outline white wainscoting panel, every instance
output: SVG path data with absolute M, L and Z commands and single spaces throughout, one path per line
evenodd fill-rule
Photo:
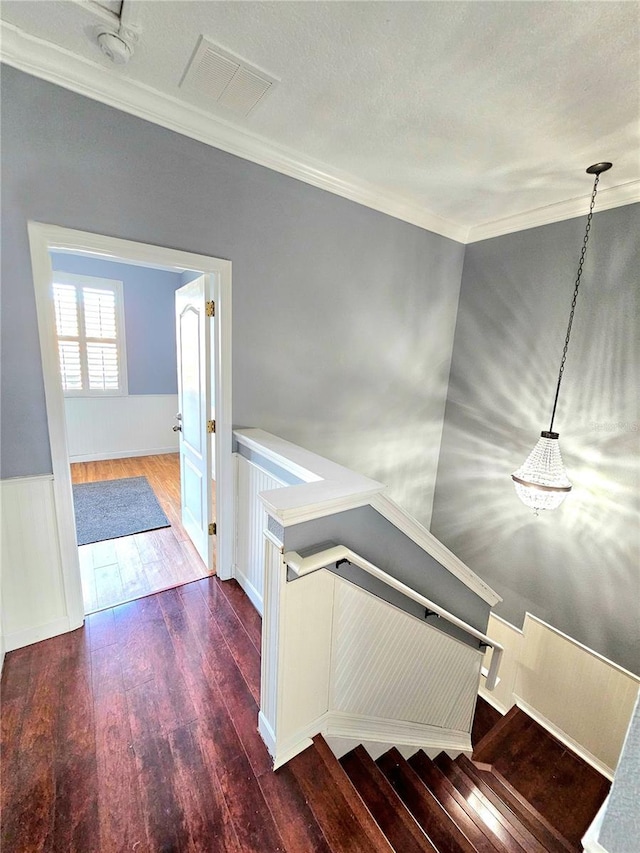
M 282 487 L 285 483 L 256 464 L 237 454 L 236 459 L 236 542 L 235 577 L 261 615 L 263 611 L 263 594 L 265 563 L 265 541 L 264 532 L 267 527 L 268 517 L 263 505 L 257 495 L 261 492 Z
M 173 431 L 178 403 L 177 395 L 140 395 L 92 397 L 65 397 L 68 454 L 71 462 L 77 462 L 174 452 L 178 452 L 178 433 Z
M 282 679 L 281 684 L 283 700 L 278 722 L 278 733 L 286 740 L 299 731 L 312 720 L 318 719 L 329 710 L 330 681 L 331 676 L 332 619 L 333 613 L 335 576 L 327 571 L 319 571 L 299 580 L 287 583 L 285 588 L 287 617 L 282 638 Z
M 262 644 L 262 679 L 259 729 L 277 768 L 311 744 L 312 737 L 320 732 L 344 744 L 351 739 L 351 748 L 365 739 L 387 749 L 394 745 L 404 749 L 449 750 L 453 755 L 471 751 L 470 730 L 477 695 L 481 660 L 480 652 L 402 612 L 386 602 L 323 569 L 289 582 L 280 544 L 266 532 L 265 590 Z
M 69 630 L 69 621 L 67 612 L 56 522 L 52 474 L 45 476 L 8 479 L 0 481 L 0 494 L 2 525 L 1 574 L 4 646 L 7 652 Z
M 478 686 L 480 655 L 479 651 L 443 633 L 437 629 L 381 601 L 376 597 L 341 579 L 337 579 L 332 668 L 334 673 L 332 707 L 347 714 L 418 723 L 459 731 L 470 731 Z
M 500 684 L 493 694 L 481 688 L 481 696 L 504 712 L 516 704 L 608 778 L 613 778 L 640 685 L 639 678 L 527 612 L 521 631 L 492 614 L 487 631 L 505 647 Z
M 261 688 L 260 717 L 269 727 L 270 737 L 274 739 L 277 726 L 277 716 L 278 682 L 282 645 L 281 638 L 284 616 L 280 603 L 283 587 L 286 582 L 286 568 L 283 562 L 283 548 L 270 536 L 265 536 L 264 557 L 265 572 L 264 603 L 261 650 Z M 272 745 L 268 743 L 273 756 Z

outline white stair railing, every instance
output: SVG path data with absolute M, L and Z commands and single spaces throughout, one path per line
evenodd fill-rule
M 337 545 L 302 558 L 295 550 L 286 552 L 283 558 L 290 570 L 299 578 L 323 568 L 327 568 L 336 563 L 344 560 L 357 566 L 403 595 L 423 606 L 430 614 L 434 614 L 461 629 L 468 635 L 479 641 L 481 646 L 493 649 L 486 681 L 486 690 L 493 690 L 496 686 L 503 649 L 502 645 L 484 634 L 395 578 L 343 545 Z

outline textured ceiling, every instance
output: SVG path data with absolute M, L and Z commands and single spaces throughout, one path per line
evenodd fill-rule
M 604 159 L 614 161 L 614 169 L 602 177 L 603 189 L 640 180 L 640 4 L 633 2 L 355 2 L 191 2 L 187 0 L 125 0 L 141 25 L 140 41 L 128 66 L 112 66 L 90 38 L 98 20 L 91 3 L 3 0 L 2 20 L 43 41 L 54 43 L 102 67 L 105 74 L 141 84 L 201 109 L 270 143 L 342 175 L 348 175 L 466 229 L 589 194 L 592 180 L 583 173 L 587 165 Z M 201 34 L 280 80 L 278 86 L 244 119 L 179 86 Z

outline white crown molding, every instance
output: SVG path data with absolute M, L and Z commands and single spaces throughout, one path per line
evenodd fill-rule
M 471 227 L 439 217 L 414 202 L 295 152 L 214 116 L 197 107 L 145 85 L 117 75 L 110 69 L 42 39 L 35 37 L 4 21 L 0 21 L 0 59 L 12 67 L 209 145 L 437 234 L 465 244 L 579 216 L 585 212 L 585 196 Z M 598 211 L 640 201 L 640 180 L 599 192 Z M 85 2 L 86 6 L 94 12 L 93 4 Z
M 67 50 L 35 37 L 6 22 L 0 22 L 1 58 L 6 64 L 70 90 L 263 166 L 459 242 L 464 242 L 468 228 L 439 217 L 404 199 L 345 173 L 341 173 L 322 163 L 301 157 L 295 152 L 235 126 L 196 107 L 145 85 L 119 76 L 95 62 L 82 58 Z
M 509 217 L 473 226 L 469 230 L 465 242 L 468 244 L 506 234 L 587 215 L 590 198 L 590 194 L 539 208 Z M 596 209 L 596 213 L 609 209 L 640 202 L 640 180 L 629 182 L 621 185 L 599 190 Z

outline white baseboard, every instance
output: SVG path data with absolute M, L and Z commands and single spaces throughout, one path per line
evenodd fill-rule
M 74 629 L 70 624 L 67 616 L 45 624 L 32 627 L 4 636 L 4 643 L 5 651 L 8 652 L 54 637 Z
M 263 596 L 249 580 L 244 573 L 240 570 L 238 566 L 234 564 L 234 576 L 261 617 L 263 614 Z
M 109 460 L 114 459 L 138 457 L 157 455 L 172 454 L 178 453 L 178 448 L 174 447 L 162 447 L 160 448 L 149 448 L 141 450 L 127 451 L 95 452 L 97 453 L 80 454 L 73 456 L 69 456 L 69 462 L 74 463 Z
M 600 843 L 598 839 L 609 800 L 608 795 L 581 841 L 585 853 L 609 853 Z
M 615 770 L 606 765 L 553 723 L 537 711 L 530 705 L 520 697 L 514 694 L 514 698 L 516 702 L 517 706 L 544 728 L 558 740 L 570 749 L 586 762 L 600 773 L 613 782 Z
M 259 716 L 259 731 L 274 761 L 273 769 L 275 770 L 284 765 L 298 754 L 313 744 L 312 737 L 323 732 L 325 714 L 299 730 L 285 740 L 278 749 L 276 745 L 276 738 L 273 729 L 260 711 Z
M 386 744 L 387 749 L 395 746 L 399 749 L 407 746 L 415 751 L 419 749 L 443 751 L 451 750 L 457 754 L 461 752 L 471 753 L 472 749 L 470 733 L 451 730 L 433 726 L 413 723 L 401 720 L 391 720 L 367 717 L 339 712 L 330 712 L 326 717 L 326 722 L 322 732 L 327 736 L 353 740 L 358 742 L 367 741 L 379 744 Z
M 275 750 L 275 734 L 271 726 L 262 711 L 260 711 L 258 717 L 258 730 L 271 756 L 273 757 Z
M 359 744 L 364 744 L 370 754 L 376 758 L 392 747 L 396 747 L 406 757 L 421 749 L 431 756 L 444 751 L 453 756 L 463 753 L 470 756 L 472 751 L 470 733 L 401 721 L 380 719 L 330 711 L 317 718 L 291 735 L 277 747 L 275 734 L 261 711 L 259 715 L 259 731 L 274 761 L 274 769 L 282 766 L 313 743 L 312 738 L 317 734 L 322 734 L 335 755 L 340 757 Z
M 504 715 L 510 710 L 510 707 L 506 707 L 503 703 L 497 700 L 494 695 L 483 686 L 481 686 L 479 690 L 479 696 L 501 714 Z

